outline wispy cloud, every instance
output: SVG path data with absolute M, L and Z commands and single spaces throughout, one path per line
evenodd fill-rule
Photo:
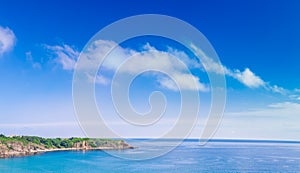
M 296 88 L 295 87 L 294 91 L 300 93 L 300 89 Z
M 42 67 L 40 63 L 34 61 L 33 56 L 32 58 L 32 53 L 29 51 L 25 53 L 27 62 L 31 64 L 32 68 L 37 69 L 41 69 Z
M 88 61 L 83 67 L 88 69 L 92 65 L 101 58 L 105 56 L 105 53 L 112 49 L 111 53 L 107 56 L 101 67 L 105 70 L 117 70 L 124 61 L 130 57 L 137 57 L 138 61 L 134 61 L 125 68 L 121 68 L 121 73 L 129 73 L 134 74 L 139 71 L 143 70 L 152 69 L 164 69 L 164 73 L 171 74 L 173 79 L 177 81 L 174 83 L 171 79 L 164 76 L 158 73 L 151 73 L 157 77 L 157 81 L 161 87 L 171 90 L 177 91 L 178 89 L 177 85 L 179 85 L 182 89 L 186 90 L 190 90 L 209 91 L 206 85 L 200 82 L 200 78 L 184 70 L 182 63 L 176 58 L 178 58 L 186 63 L 190 64 L 190 66 L 194 65 L 185 53 L 174 49 L 168 49 L 168 51 L 160 51 L 153 47 L 148 44 L 146 44 L 141 52 L 138 52 L 134 50 L 122 47 L 111 41 L 101 40 L 97 40 L 93 44 L 82 56 L 86 56 Z M 47 48 L 53 52 L 56 56 L 55 61 L 62 65 L 63 69 L 68 70 L 73 70 L 76 62 L 78 59 L 79 52 L 67 45 L 61 46 L 47 46 Z M 106 77 L 102 75 L 98 75 L 95 79 L 88 76 L 91 80 L 97 83 L 107 85 L 110 81 Z
M 5 28 L 0 26 L 0 57 L 6 52 L 11 51 L 14 46 L 16 42 L 16 38 L 14 33 L 10 28 L 6 27 Z
M 292 117 L 300 119 L 300 105 L 299 103 L 291 102 L 281 102 L 277 103 L 269 104 L 266 108 L 262 108 L 255 110 L 246 111 L 240 112 L 234 112 L 226 113 L 226 115 L 230 115 L 242 117 L 244 116 L 251 117 L 258 117 L 256 116 L 263 117 L 274 117 L 278 118 L 283 117 Z
M 211 58 L 206 55 L 201 49 L 192 44 L 191 43 L 191 47 L 201 59 L 201 62 L 203 62 L 206 71 L 211 72 L 213 72 L 217 74 L 221 74 L 222 72 L 226 75 L 231 77 L 237 80 L 241 83 L 250 88 L 263 88 L 274 93 L 278 93 L 284 95 L 290 95 L 296 92 L 300 92 L 300 89 L 289 90 L 284 88 L 277 85 L 272 85 L 268 82 L 264 81 L 261 77 L 257 75 L 248 68 L 246 68 L 242 71 L 238 69 L 230 69 L 220 63 L 218 63 Z
M 300 104 L 295 102 L 276 102 L 263 107 L 248 110 L 244 109 L 241 111 L 225 112 L 224 115 L 221 126 L 216 136 L 220 136 L 224 138 L 235 138 L 240 137 L 250 139 L 271 139 L 294 140 L 299 140 Z
M 292 92 L 293 91 L 290 91 L 286 89 L 285 89 L 282 87 L 280 87 L 276 85 L 270 86 L 272 85 L 268 85 L 267 89 L 269 89 L 273 92 L 275 93 L 279 93 L 283 95 L 285 95 Z
M 66 44 L 62 44 L 64 45 L 49 46 L 51 45 L 45 45 L 46 49 L 48 49 L 54 56 L 54 62 L 61 65 L 64 70 L 73 70 L 78 59 L 80 52 L 70 46 Z
M 195 90 L 204 91 L 204 92 L 209 90 L 205 84 L 199 82 L 200 79 L 197 77 L 193 75 L 184 73 L 176 73 L 176 72 L 172 74 L 173 79 L 177 82 L 176 83 L 171 79 L 166 77 L 162 77 L 158 79 L 158 81 L 161 86 L 171 90 L 176 91 L 178 90 L 178 84 L 182 89 L 189 90 Z
M 243 71 L 241 71 L 237 69 L 232 72 L 231 70 L 229 74 L 228 72 L 228 75 L 231 76 L 236 79 L 240 82 L 246 86 L 250 88 L 257 88 L 263 86 L 265 86 L 265 82 L 258 76 L 253 73 L 249 68 L 247 68 Z
M 86 74 L 87 76 L 89 81 L 92 83 L 100 84 L 104 85 L 108 85 L 110 82 L 110 80 L 102 75 L 100 74 L 96 75 L 96 77 L 94 77 L 91 75 L 87 73 Z
M 300 101 L 300 95 L 292 94 L 293 95 L 289 95 L 289 98 L 293 100 L 297 100 Z
M 289 92 L 290 93 L 289 97 L 291 98 L 289 99 L 296 100 L 300 101 L 300 89 L 296 89 L 298 88 L 294 89 L 293 91 Z
M 209 57 L 199 48 L 192 44 L 190 46 L 201 60 L 204 66 L 206 71 L 215 73 L 219 74 L 223 74 L 222 73 L 228 76 L 232 77 L 236 79 L 240 82 L 246 86 L 250 88 L 256 88 L 263 87 L 267 84 L 261 78 L 254 73 L 248 68 L 245 68 L 244 72 L 238 69 L 234 69 L 232 70 L 228 68 L 220 63 L 217 62 L 213 59 Z

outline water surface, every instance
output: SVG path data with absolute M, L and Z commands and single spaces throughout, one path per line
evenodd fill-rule
M 77 151 L 51 152 L 33 156 L 5 159 L 0 159 L 0 171 L 3 172 L 90 172 L 181 172 L 228 172 L 300 172 L 300 143 L 271 142 L 231 141 L 223 141 L 223 140 L 211 142 L 204 146 L 199 146 L 197 140 L 187 140 L 174 150 L 163 156 L 153 159 L 138 161 L 126 160 L 112 156 L 103 151 Z M 114 151 L 124 154 L 133 154 L 154 150 L 153 145 L 139 146 L 139 141 L 132 143 L 132 145 L 140 147 L 138 149 L 119 151 Z M 161 147 L 166 147 L 172 144 L 172 141 L 160 141 Z

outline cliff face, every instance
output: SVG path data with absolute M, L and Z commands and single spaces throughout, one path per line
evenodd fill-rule
M 35 143 L 24 140 L 24 138 L 27 139 L 26 137 L 22 138 L 23 137 L 15 138 L 10 138 L 6 137 L 5 139 L 0 140 L 0 158 L 4 158 L 20 156 L 25 156 L 32 155 L 44 152 L 56 151 L 77 150 L 91 150 L 124 149 L 130 149 L 134 148 L 125 142 L 121 140 L 98 139 L 78 138 L 61 139 L 60 138 L 51 139 L 46 140 L 52 142 L 56 142 L 60 139 L 62 141 L 56 145 L 48 145 L 48 143 L 39 142 L 35 141 Z M 45 139 L 44 137 L 40 139 Z
M 15 141 L 9 141 L 5 143 L 0 143 L 0 158 L 6 157 L 23 156 L 28 155 L 32 155 L 37 153 L 42 150 L 45 150 L 45 147 L 43 146 L 32 143 L 27 143 L 29 144 L 25 145 L 21 142 Z

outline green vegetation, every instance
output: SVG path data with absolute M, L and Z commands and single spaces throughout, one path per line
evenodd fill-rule
M 86 146 L 93 148 L 95 148 L 105 146 L 113 146 L 117 147 L 124 143 L 125 142 L 121 140 L 103 139 L 83 138 L 74 137 L 70 138 L 45 138 L 34 136 L 18 136 L 6 137 L 5 135 L 1 134 L 0 135 L 0 143 L 5 144 L 9 142 L 20 142 L 24 145 L 31 143 L 44 146 L 44 147 L 49 149 L 52 148 L 66 148 L 79 147 L 83 147 L 84 142 L 86 142 Z
M 87 138 L 80 138 L 76 137 L 68 138 L 45 138 L 34 136 L 15 136 L 7 137 L 4 135 L 0 134 L 0 158 L 5 158 L 21 156 L 26 156 L 44 152 L 57 151 L 81 150 L 92 150 L 115 149 L 132 149 L 134 148 L 122 140 L 103 139 Z

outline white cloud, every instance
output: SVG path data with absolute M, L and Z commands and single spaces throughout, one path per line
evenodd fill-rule
M 116 70 L 121 63 L 127 58 L 132 56 L 138 52 L 136 52 L 130 49 L 126 49 L 121 47 L 114 42 L 113 41 L 101 40 L 97 40 L 93 42 L 93 44 L 89 47 L 88 47 L 86 51 L 82 54 L 82 57 L 84 57 L 88 60 L 86 61 L 81 62 L 86 64 L 81 64 L 81 68 L 85 68 L 89 69 L 93 67 L 98 62 L 102 60 L 101 58 L 106 58 L 101 66 L 101 67 L 106 69 L 109 70 Z M 113 50 L 105 57 L 105 53 L 109 52 L 112 48 Z
M 71 47 L 71 46 L 64 44 L 62 46 L 56 45 L 57 46 L 52 46 L 46 45 L 45 47 L 55 55 L 54 60 L 57 63 L 61 65 L 64 70 L 73 70 L 77 61 L 78 57 L 80 53 L 81 52 L 79 52 Z
M 298 118 L 300 121 L 300 105 L 299 103 L 291 102 L 278 102 L 280 103 L 276 103 L 270 104 L 265 108 L 247 111 L 237 112 L 229 112 L 225 114 L 229 116 L 240 117 L 247 117 L 251 118 L 258 117 L 270 117 L 279 119 L 282 118 L 286 118 L 287 121 L 290 118 Z
M 94 66 L 99 60 L 105 56 L 104 54 L 110 50 L 113 49 L 105 58 L 101 67 L 103 70 L 117 70 L 122 63 L 130 57 L 138 56 L 139 61 L 135 61 L 127 66 L 126 68 L 122 68 L 121 73 L 135 73 L 144 69 L 163 69 L 167 74 L 171 74 L 173 79 L 176 80 L 176 84 L 169 78 L 162 77 L 157 73 L 152 73 L 157 76 L 157 81 L 161 87 L 176 91 L 178 90 L 177 85 L 186 90 L 191 90 L 208 91 L 206 85 L 201 83 L 199 78 L 187 72 L 183 69 L 183 65 L 179 63 L 178 58 L 185 63 L 187 63 L 189 67 L 196 67 L 200 64 L 193 60 L 191 60 L 184 52 L 169 48 L 168 51 L 160 51 L 156 49 L 148 44 L 144 46 L 142 51 L 138 52 L 134 50 L 121 47 L 112 41 L 101 40 L 93 41 L 93 45 L 88 48 L 82 55 L 88 61 L 84 61 L 80 68 L 99 68 Z M 73 70 L 78 59 L 79 52 L 65 44 L 61 46 L 52 46 L 46 45 L 46 48 L 52 52 L 55 56 L 54 61 L 62 66 L 66 70 Z M 103 75 L 99 74 L 94 78 L 88 73 L 87 76 L 91 82 L 95 82 L 99 84 L 107 85 L 110 81 L 108 78 Z
M 4 28 L 0 26 L 0 57 L 6 52 L 10 51 L 14 46 L 16 42 L 16 38 L 13 31 L 7 27 L 5 28 Z
M 186 62 L 190 67 L 195 64 L 193 60 L 189 60 L 188 56 L 183 52 L 173 49 L 168 48 L 168 51 L 160 51 L 153 47 L 148 44 L 144 46 L 142 51 L 140 52 L 130 49 L 121 47 L 114 42 L 110 41 L 102 40 L 96 40 L 82 55 L 87 60 L 83 62 L 84 64 L 77 68 L 99 68 L 95 66 L 97 60 L 98 62 L 100 58 L 104 58 L 106 52 L 113 49 L 105 58 L 102 65 L 101 64 L 100 70 L 118 70 L 122 73 L 136 74 L 137 73 L 144 70 L 155 69 L 163 69 L 163 71 L 173 79 L 176 80 L 176 84 L 169 78 L 164 77 L 159 73 L 150 73 L 157 77 L 157 81 L 160 86 L 164 88 L 176 91 L 178 90 L 177 85 L 179 85 L 182 89 L 187 90 L 191 90 L 208 91 L 208 89 L 205 85 L 201 83 L 199 78 L 195 76 L 190 73 L 183 67 Z M 130 61 L 130 63 L 126 63 L 126 67 L 120 68 L 122 64 L 127 61 L 130 57 L 135 59 L 134 61 Z M 108 80 L 107 80 L 105 76 L 101 76 L 98 80 L 106 82 L 99 82 L 100 84 L 102 83 L 106 84 Z
M 290 95 L 289 94 L 289 98 L 292 100 L 299 100 L 300 102 L 300 95 L 294 94 Z
M 291 102 L 278 102 L 280 103 L 275 103 L 268 105 L 268 108 L 260 110 L 260 113 L 257 115 L 262 115 L 275 117 L 279 118 L 280 117 L 285 117 L 288 121 L 288 117 L 290 118 L 294 117 L 299 119 L 300 117 L 300 105 L 299 103 Z
M 198 60 L 190 58 L 185 52 L 181 51 L 178 50 L 171 47 L 168 47 L 167 53 L 168 52 L 174 56 L 175 57 L 181 58 L 179 59 L 184 62 L 188 67 L 193 68 L 202 68 L 202 66 L 200 62 Z
M 234 71 L 229 73 L 228 75 L 232 76 L 232 77 L 237 79 L 239 81 L 245 85 L 250 88 L 256 88 L 260 87 L 265 86 L 265 82 L 258 76 L 253 73 L 249 68 L 247 68 L 242 72 L 239 70 L 234 70 Z
M 269 86 L 268 88 L 275 93 L 279 93 L 283 95 L 287 94 L 289 91 L 283 88 L 276 85 L 272 85 L 274 86 Z
M 293 100 L 300 100 L 300 96 L 294 93 L 300 93 L 300 89 L 289 90 L 284 88 L 277 85 L 272 85 L 267 82 L 266 82 L 260 77 L 253 72 L 248 68 L 244 68 L 246 69 L 243 71 L 238 70 L 240 69 L 230 69 L 220 63 L 218 63 L 214 60 L 206 55 L 201 49 L 192 44 L 191 43 L 191 48 L 195 51 L 196 55 L 200 58 L 206 71 L 211 72 L 218 74 L 223 74 L 231 77 L 237 80 L 244 85 L 250 88 L 260 88 L 260 87 L 264 88 L 269 91 L 271 91 L 274 93 L 278 93 L 282 95 L 289 95 L 289 98 Z
M 233 112 L 225 112 L 223 118 L 222 123 L 216 135 L 217 136 L 225 138 L 263 139 L 290 140 L 299 140 L 300 105 L 299 103 L 291 102 L 280 102 L 271 104 L 263 108 Z
M 27 62 L 29 62 L 31 64 L 32 68 L 37 69 L 41 69 L 42 67 L 40 63 L 34 61 L 32 55 L 32 54 L 30 51 L 25 53 Z
M 201 63 L 202 61 L 204 67 L 207 72 L 213 72 L 219 74 L 224 74 L 228 73 L 228 69 L 220 63 L 217 62 L 211 58 L 206 55 L 201 49 L 197 47 L 193 44 L 190 44 L 191 48 L 193 49 L 195 53 L 201 60 Z
M 163 77 L 157 80 L 159 81 L 160 85 L 168 89 L 176 91 L 178 90 L 177 84 L 178 85 L 183 89 L 188 90 L 195 90 L 204 91 L 208 91 L 208 90 L 207 86 L 201 83 L 197 82 L 199 79 L 198 77 L 188 74 L 180 73 L 176 73 L 172 75 L 174 79 L 177 83 L 176 83 L 172 80 L 169 78 Z
M 237 80 L 241 83 L 250 88 L 257 88 L 262 87 L 275 93 L 286 94 L 290 92 L 288 90 L 276 85 L 271 85 L 263 80 L 262 78 L 257 75 L 248 68 L 245 68 L 244 72 L 238 69 L 230 69 L 220 63 L 218 63 L 214 60 L 206 55 L 201 49 L 192 44 L 191 43 L 191 47 L 196 53 L 200 58 L 202 63 L 203 63 L 206 71 L 211 72 L 218 74 L 222 74 L 222 73 L 226 75 L 236 79 Z M 295 89 L 295 92 L 300 92 L 300 89 Z
M 283 109 L 289 109 L 296 110 L 300 110 L 300 105 L 299 103 L 289 102 L 280 102 L 278 103 L 271 104 L 268 106 L 272 108 Z M 296 112 L 300 114 L 300 111 L 298 111 Z
M 195 52 L 198 57 L 200 57 L 201 61 L 204 65 L 206 71 L 211 72 L 218 74 L 222 74 L 222 73 L 228 76 L 232 77 L 236 79 L 240 82 L 246 86 L 250 88 L 256 88 L 265 86 L 265 82 L 258 76 L 253 73 L 249 68 L 247 68 L 243 71 L 241 71 L 237 69 L 232 70 L 228 68 L 220 63 L 217 62 L 213 59 L 209 57 L 199 48 L 192 44 L 191 43 L 191 47 Z
M 94 77 L 91 75 L 87 73 L 86 76 L 87 74 L 88 79 L 91 83 L 95 83 L 104 85 L 108 85 L 110 82 L 110 80 L 102 75 L 100 74 L 99 74 L 95 77 Z
M 235 79 L 247 87 L 252 88 L 258 88 L 262 87 L 275 93 L 286 94 L 290 92 L 288 90 L 276 85 L 271 85 L 253 72 L 248 68 L 246 68 L 242 71 L 238 69 L 230 69 L 206 55 L 201 49 L 192 44 L 190 45 L 198 57 L 200 57 L 201 65 L 196 59 L 192 59 L 184 52 L 168 47 L 167 51 L 160 51 L 148 44 L 144 46 L 142 51 L 138 52 L 131 49 L 121 47 L 112 41 L 102 40 L 96 40 L 82 55 L 89 61 L 85 61 L 81 68 L 99 68 L 94 66 L 96 65 L 100 58 L 105 58 L 101 67 L 103 70 L 117 70 L 124 61 L 130 57 L 137 56 L 141 61 L 135 61 L 126 68 L 122 68 L 124 73 L 135 73 L 143 69 L 160 69 L 162 68 L 169 73 L 173 75 L 173 79 L 177 80 L 177 84 L 181 86 L 183 89 L 192 90 L 207 91 L 208 89 L 206 85 L 200 82 L 200 79 L 196 76 L 186 72 L 182 67 L 183 67 L 177 60 L 177 58 L 190 68 L 202 68 L 202 63 L 207 72 L 212 72 L 218 74 L 222 74 L 222 73 Z M 55 54 L 55 62 L 61 65 L 66 70 L 73 70 L 77 61 L 79 56 L 79 52 L 68 45 L 65 44 L 61 46 L 46 46 L 46 48 Z M 177 85 L 169 78 L 158 76 L 157 82 L 163 87 L 172 90 L 178 90 Z M 107 77 L 102 75 L 95 78 L 95 83 L 107 85 L 110 82 Z M 104 53 L 108 52 L 109 50 L 113 50 L 105 57 Z M 294 92 L 300 92 L 300 89 L 295 89 Z

